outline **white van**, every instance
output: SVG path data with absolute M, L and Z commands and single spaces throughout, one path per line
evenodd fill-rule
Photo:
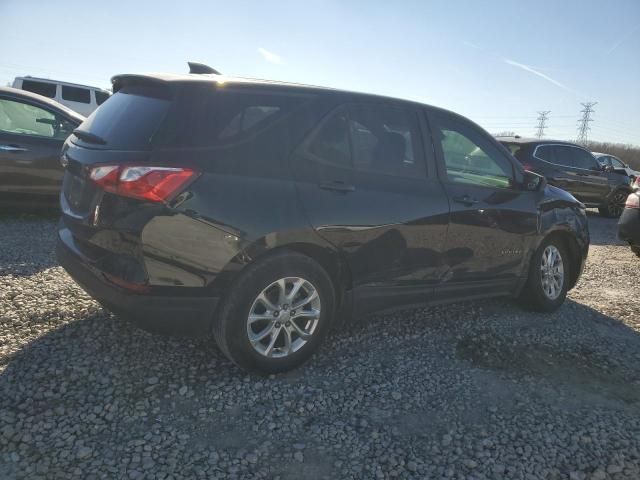
M 90 114 L 112 94 L 109 91 L 89 86 L 27 76 L 25 77 L 15 77 L 12 87 L 32 92 L 52 99 L 85 116 Z

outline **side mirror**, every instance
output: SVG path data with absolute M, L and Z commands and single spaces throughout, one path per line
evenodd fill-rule
M 524 190 L 529 191 L 537 191 L 542 190 L 546 187 L 547 182 L 545 177 L 534 172 L 526 170 L 523 175 L 523 181 L 522 186 Z

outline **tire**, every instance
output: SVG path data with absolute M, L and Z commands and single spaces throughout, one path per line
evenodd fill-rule
M 618 189 L 611 194 L 608 198 L 606 204 L 599 207 L 598 210 L 601 215 L 608 218 L 618 218 L 622 213 L 626 199 L 630 192 L 622 189 Z
M 242 369 L 262 374 L 279 373 L 294 369 L 306 362 L 319 347 L 330 329 L 335 309 L 335 292 L 330 278 L 324 269 L 311 258 L 297 253 L 281 252 L 259 261 L 242 272 L 230 291 L 213 323 L 213 332 L 216 343 L 226 356 Z M 295 304 L 311 298 L 309 302 L 299 306 L 294 318 L 289 316 L 294 310 Z M 279 297 L 284 283 L 287 298 Z M 271 332 L 259 340 L 261 334 Z M 293 291 L 294 287 L 299 289 L 296 295 Z M 249 324 L 249 314 L 254 318 Z M 248 337 L 254 335 L 253 342 Z M 310 335 L 304 338 L 301 334 Z
M 570 256 L 567 249 L 562 241 L 558 237 L 552 236 L 544 240 L 534 254 L 531 261 L 527 281 L 520 296 L 520 300 L 526 308 L 536 311 L 543 312 L 550 312 L 554 311 L 560 307 L 566 298 L 571 273 L 573 269 Z M 548 290 L 545 286 L 545 278 L 543 274 L 544 269 L 543 264 L 543 255 L 555 251 L 560 255 L 562 270 L 562 283 L 560 288 L 555 288 L 554 295 L 550 295 Z M 551 281 L 549 276 L 547 281 Z
M 636 245 L 630 245 L 631 250 L 634 254 L 640 258 L 640 246 Z

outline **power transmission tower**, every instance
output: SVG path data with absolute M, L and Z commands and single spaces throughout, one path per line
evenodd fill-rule
M 588 134 L 591 128 L 589 123 L 593 121 L 590 114 L 594 113 L 593 107 L 599 102 L 588 102 L 580 104 L 584 107 L 581 111 L 582 117 L 578 122 L 578 136 L 576 142 L 579 144 L 586 144 L 588 139 Z
M 542 138 L 544 135 L 544 131 L 546 127 L 546 122 L 548 118 L 548 116 L 551 111 L 538 111 L 538 123 L 536 135 L 537 138 Z

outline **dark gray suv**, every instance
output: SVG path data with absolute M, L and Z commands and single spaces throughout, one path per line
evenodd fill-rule
M 608 217 L 619 217 L 624 209 L 626 199 L 631 190 L 630 185 L 632 180 L 627 176 L 614 172 L 611 166 L 601 165 L 596 159 L 592 153 L 580 146 L 569 142 L 541 139 L 522 138 L 517 136 L 514 137 L 499 137 L 498 140 L 516 157 L 526 170 L 532 171 L 546 177 L 549 184 L 553 185 L 569 192 L 588 207 L 598 208 L 601 215 Z

